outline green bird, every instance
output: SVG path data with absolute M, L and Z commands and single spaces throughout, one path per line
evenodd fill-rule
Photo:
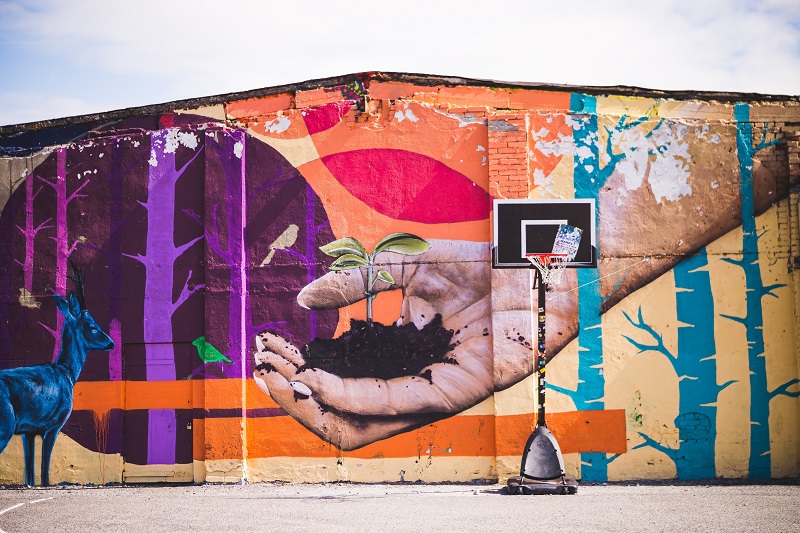
M 191 343 L 197 348 L 199 357 L 206 363 L 217 362 L 223 361 L 229 363 L 233 361 L 224 355 L 210 343 L 206 342 L 204 336 L 200 336 Z

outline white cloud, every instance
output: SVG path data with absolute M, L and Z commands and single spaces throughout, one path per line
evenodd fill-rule
M 660 89 L 688 89 L 797 94 L 800 84 L 800 4 L 795 0 L 744 1 L 740 0 L 681 0 L 673 2 L 642 2 L 637 0 L 537 2 L 527 0 L 463 1 L 446 0 L 438 2 L 408 0 L 402 4 L 358 0 L 342 3 L 319 1 L 269 2 L 251 0 L 223 3 L 207 0 L 141 0 L 133 2 L 35 0 L 24 2 L 0 1 L 0 30 L 4 47 L 14 45 L 14 53 L 34 52 L 58 62 L 97 73 L 88 83 L 107 83 L 117 76 L 132 76 L 148 80 L 147 101 L 109 89 L 106 100 L 117 108 L 238 91 L 369 70 L 427 73 L 511 81 L 595 85 L 632 85 Z M 32 90 L 35 74 L 16 92 Z M 51 111 L 50 115 L 37 114 L 36 119 L 66 114 Z M 48 69 L 47 64 L 36 64 L 31 70 Z M 59 86 L 52 86 L 50 95 L 58 95 Z

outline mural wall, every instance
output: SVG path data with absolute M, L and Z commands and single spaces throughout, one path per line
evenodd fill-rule
M 531 311 L 537 304 L 530 271 L 491 269 L 492 199 L 595 199 L 600 267 L 571 270 L 548 297 L 548 425 L 559 440 L 570 475 L 592 481 L 636 479 L 776 478 L 800 475 L 799 269 L 800 100 L 649 97 L 474 84 L 372 73 L 247 99 L 233 96 L 194 107 L 35 128 L 0 128 L 0 326 L 0 483 L 103 483 L 133 481 L 435 481 L 500 480 L 516 474 L 536 412 Z M 27 457 L 38 435 L 53 449 L 46 479 Z M 29 385 L 69 367 L 76 376 L 57 391 Z M 86 354 L 82 368 L 62 355 L 78 342 Z M 54 409 L 68 416 L 62 426 L 23 422 L 48 418 Z

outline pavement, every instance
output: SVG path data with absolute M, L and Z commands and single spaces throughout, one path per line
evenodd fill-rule
M 472 531 L 560 531 L 565 530 L 626 532 L 631 531 L 758 531 L 781 532 L 800 531 L 800 485 L 796 480 L 782 484 L 748 485 L 743 484 L 691 485 L 634 484 L 580 485 L 577 495 L 508 495 L 501 485 L 344 484 L 294 485 L 276 483 L 209 485 L 22 488 L 0 488 L 0 530 L 5 532 L 108 531 L 274 531 L 289 532 L 412 531 L 449 532 Z

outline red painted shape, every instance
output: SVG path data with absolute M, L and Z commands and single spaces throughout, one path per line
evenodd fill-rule
M 363 149 L 338 153 L 323 157 L 322 161 L 337 180 L 353 195 L 380 213 L 392 218 L 423 223 L 451 223 L 487 219 L 491 208 L 490 195 L 463 174 L 430 157 L 417 153 L 396 149 Z
M 166 113 L 162 114 L 159 121 L 162 128 L 170 128 L 174 126 L 175 121 L 175 117 L 174 113 Z
M 319 132 L 329 129 L 338 124 L 347 113 L 355 104 L 351 101 L 340 101 L 309 109 L 303 110 L 302 115 L 305 121 L 308 132 L 312 135 Z

